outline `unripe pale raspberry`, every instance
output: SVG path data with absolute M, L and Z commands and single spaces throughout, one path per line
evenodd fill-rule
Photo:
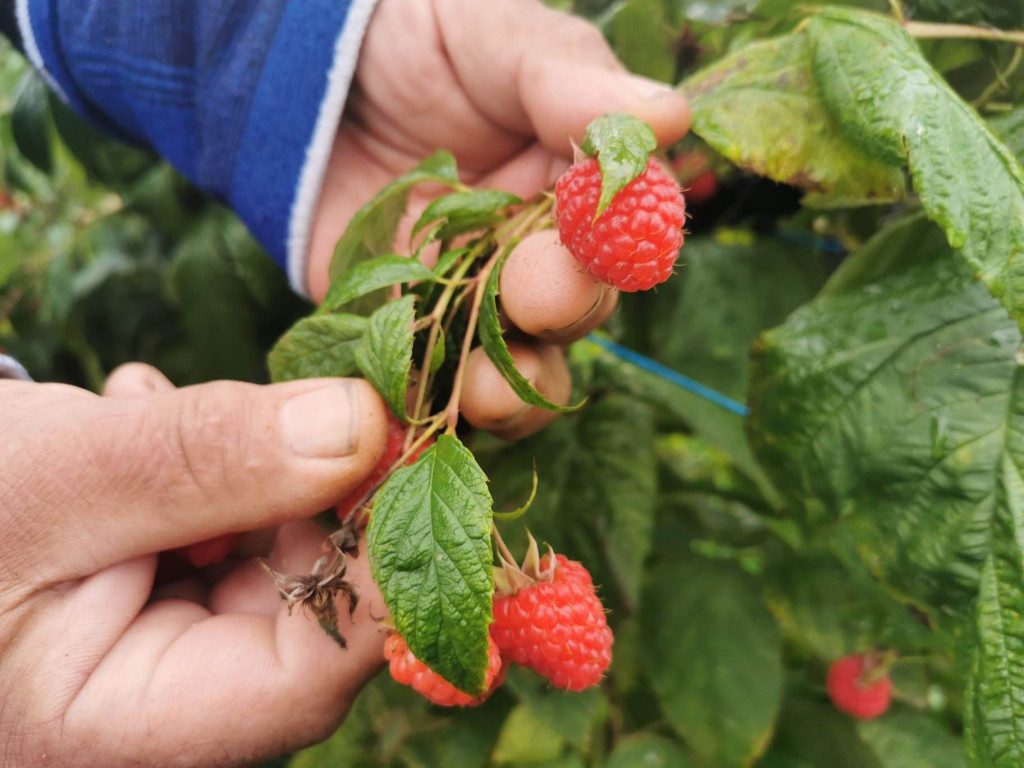
M 559 178 L 556 184 L 556 211 L 559 233 L 563 244 L 595 277 L 626 292 L 646 290 L 669 279 L 684 240 L 685 202 L 676 179 L 654 159 L 649 159 L 646 170 L 616 194 L 611 203 L 598 218 L 594 218 L 600 199 L 602 176 L 597 159 L 589 158 L 574 165 Z
M 887 711 L 890 705 L 892 693 L 892 683 L 889 677 L 885 676 L 873 681 L 869 679 L 870 670 L 867 663 L 867 657 L 863 654 L 853 654 L 842 658 L 832 664 L 829 669 L 826 683 L 827 691 L 836 708 L 858 719 L 873 719 Z
M 392 633 L 387 639 L 385 645 L 385 657 L 390 663 L 390 673 L 397 682 L 411 687 L 435 705 L 446 706 L 472 707 L 480 704 L 488 698 L 492 692 L 504 682 L 505 673 L 502 658 L 493 638 L 489 637 L 489 664 L 485 679 L 487 686 L 486 693 L 478 697 L 473 697 L 458 689 L 415 657 L 403 639 L 396 633 Z
M 611 661 L 613 636 L 606 619 L 605 612 L 589 573 L 584 566 L 561 555 L 556 556 L 553 578 L 521 588 L 514 594 L 496 596 L 494 603 L 494 621 L 491 632 L 504 658 L 535 670 L 558 688 L 579 691 L 599 684 Z M 550 555 L 545 555 L 540 564 L 541 572 L 551 569 Z

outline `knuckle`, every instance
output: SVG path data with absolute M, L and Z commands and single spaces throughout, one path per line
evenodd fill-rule
M 158 461 L 165 462 L 175 475 L 184 477 L 205 495 L 213 495 L 214 491 L 230 490 L 242 481 L 247 469 L 255 469 L 260 460 L 259 454 L 253 450 L 254 420 L 256 408 L 249 386 L 217 381 L 185 392 L 178 400 L 165 435 L 163 450 L 157 452 Z
M 566 17 L 562 26 L 560 43 L 564 53 L 571 59 L 579 57 L 598 56 L 604 59 L 614 60 L 611 51 L 601 31 L 594 25 L 577 17 Z

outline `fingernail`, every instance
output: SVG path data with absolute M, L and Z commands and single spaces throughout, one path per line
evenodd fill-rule
M 144 386 L 151 392 L 156 392 L 173 391 L 175 387 L 164 375 L 157 371 L 151 371 L 145 378 Z
M 339 381 L 293 397 L 283 405 L 282 414 L 284 435 L 294 453 L 305 458 L 338 458 L 352 455 L 358 448 L 359 425 L 358 396 L 351 382 Z
M 645 100 L 651 100 L 660 98 L 672 93 L 674 89 L 669 85 L 665 83 L 634 75 L 629 77 L 630 88 L 636 95 Z

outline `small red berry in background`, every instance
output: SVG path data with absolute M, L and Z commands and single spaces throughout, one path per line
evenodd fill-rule
M 871 663 L 872 656 L 865 654 L 852 654 L 835 661 L 829 668 L 826 685 L 828 693 L 836 708 L 856 718 L 865 720 L 875 718 L 886 712 L 890 706 L 892 694 L 892 682 L 886 673 L 876 678 L 872 673 L 873 668 L 876 676 L 880 671 L 877 665 Z
M 718 178 L 707 155 L 702 152 L 690 152 L 679 156 L 673 160 L 672 166 L 676 176 L 684 188 L 687 201 L 695 205 L 704 203 L 711 199 L 718 193 L 719 187 Z
M 353 513 L 364 498 L 377 483 L 384 478 L 388 471 L 402 456 L 406 435 L 406 426 L 392 415 L 388 413 L 388 437 L 385 453 L 371 474 L 336 505 L 338 519 L 344 521 Z M 435 440 L 431 438 L 418 448 L 408 460 L 407 464 L 413 464 L 425 450 L 434 444 Z
M 189 562 L 193 567 L 200 568 L 222 562 L 228 557 L 243 537 L 241 533 L 229 533 L 174 550 L 175 554 Z
M 411 687 L 435 705 L 446 706 L 472 707 L 482 704 L 504 680 L 504 665 L 499 651 L 493 639 L 489 637 L 489 657 L 485 680 L 487 688 L 482 696 L 474 697 L 458 689 L 415 657 L 402 637 L 395 633 L 388 635 L 385 645 L 385 657 L 390 663 L 389 669 L 392 676 L 397 682 Z
M 647 290 L 669 279 L 684 241 L 685 201 L 676 179 L 656 160 L 648 159 L 646 170 L 617 193 L 608 207 L 595 219 L 601 195 L 602 175 L 598 161 L 592 157 L 575 164 L 558 179 L 555 190 L 557 223 L 562 243 L 595 277 L 626 292 Z
M 499 571 L 499 587 L 494 599 L 494 621 L 491 632 L 505 660 L 533 669 L 546 678 L 557 688 L 579 691 L 599 684 L 611 661 L 613 636 L 590 574 L 582 564 L 552 553 L 538 559 L 536 543 L 531 537 L 530 552 L 521 569 L 503 557 L 504 571 Z
M 694 204 L 701 204 L 713 198 L 718 193 L 718 179 L 714 172 L 709 171 L 695 178 L 687 184 L 686 194 L 688 199 Z

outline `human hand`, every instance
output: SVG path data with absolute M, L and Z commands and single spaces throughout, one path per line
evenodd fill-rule
M 0 765 L 37 766 L 237 765 L 287 751 L 326 737 L 340 721 L 359 689 L 382 664 L 383 637 L 374 618 L 387 610 L 370 578 L 365 550 L 349 560 L 348 577 L 362 597 L 351 621 L 342 609 L 339 628 L 349 647 L 343 652 L 303 610 L 288 613 L 269 577 L 254 559 L 241 563 L 204 589 L 197 580 L 175 590 L 191 599 L 153 594 L 158 552 L 226 533 L 280 526 L 267 562 L 278 571 L 305 575 L 320 554 L 325 536 L 308 518 L 330 505 L 366 477 L 385 451 L 386 408 L 367 383 L 350 380 L 310 380 L 266 387 L 224 382 L 177 390 L 154 369 L 133 364 L 113 373 L 104 398 L 67 386 L 0 381 L 0 705 Z
M 685 98 L 667 86 L 630 75 L 617 61 L 597 29 L 578 18 L 550 10 L 534 0 L 381 0 L 366 37 L 347 111 L 334 146 L 312 230 L 306 280 L 315 300 L 322 299 L 328 288 L 328 268 L 333 249 L 352 215 L 378 190 L 438 148 L 451 149 L 470 184 L 507 190 L 525 199 L 551 186 L 571 160 L 571 139 L 579 142 L 588 123 L 606 111 L 631 113 L 651 125 L 662 146 L 679 140 L 689 128 L 689 110 Z M 519 368 L 549 400 L 566 403 L 571 383 L 563 355 L 558 346 L 580 338 L 605 321 L 616 308 L 617 292 L 588 275 L 554 237 L 537 237 L 511 254 L 502 276 L 501 307 L 511 323 L 534 338 L 511 346 Z M 467 370 L 461 414 L 472 424 L 508 437 L 520 437 L 540 428 L 555 416 L 552 412 L 525 406 L 484 356 L 477 353 Z M 416 216 L 429 200 L 429 192 L 415 192 L 409 208 Z

